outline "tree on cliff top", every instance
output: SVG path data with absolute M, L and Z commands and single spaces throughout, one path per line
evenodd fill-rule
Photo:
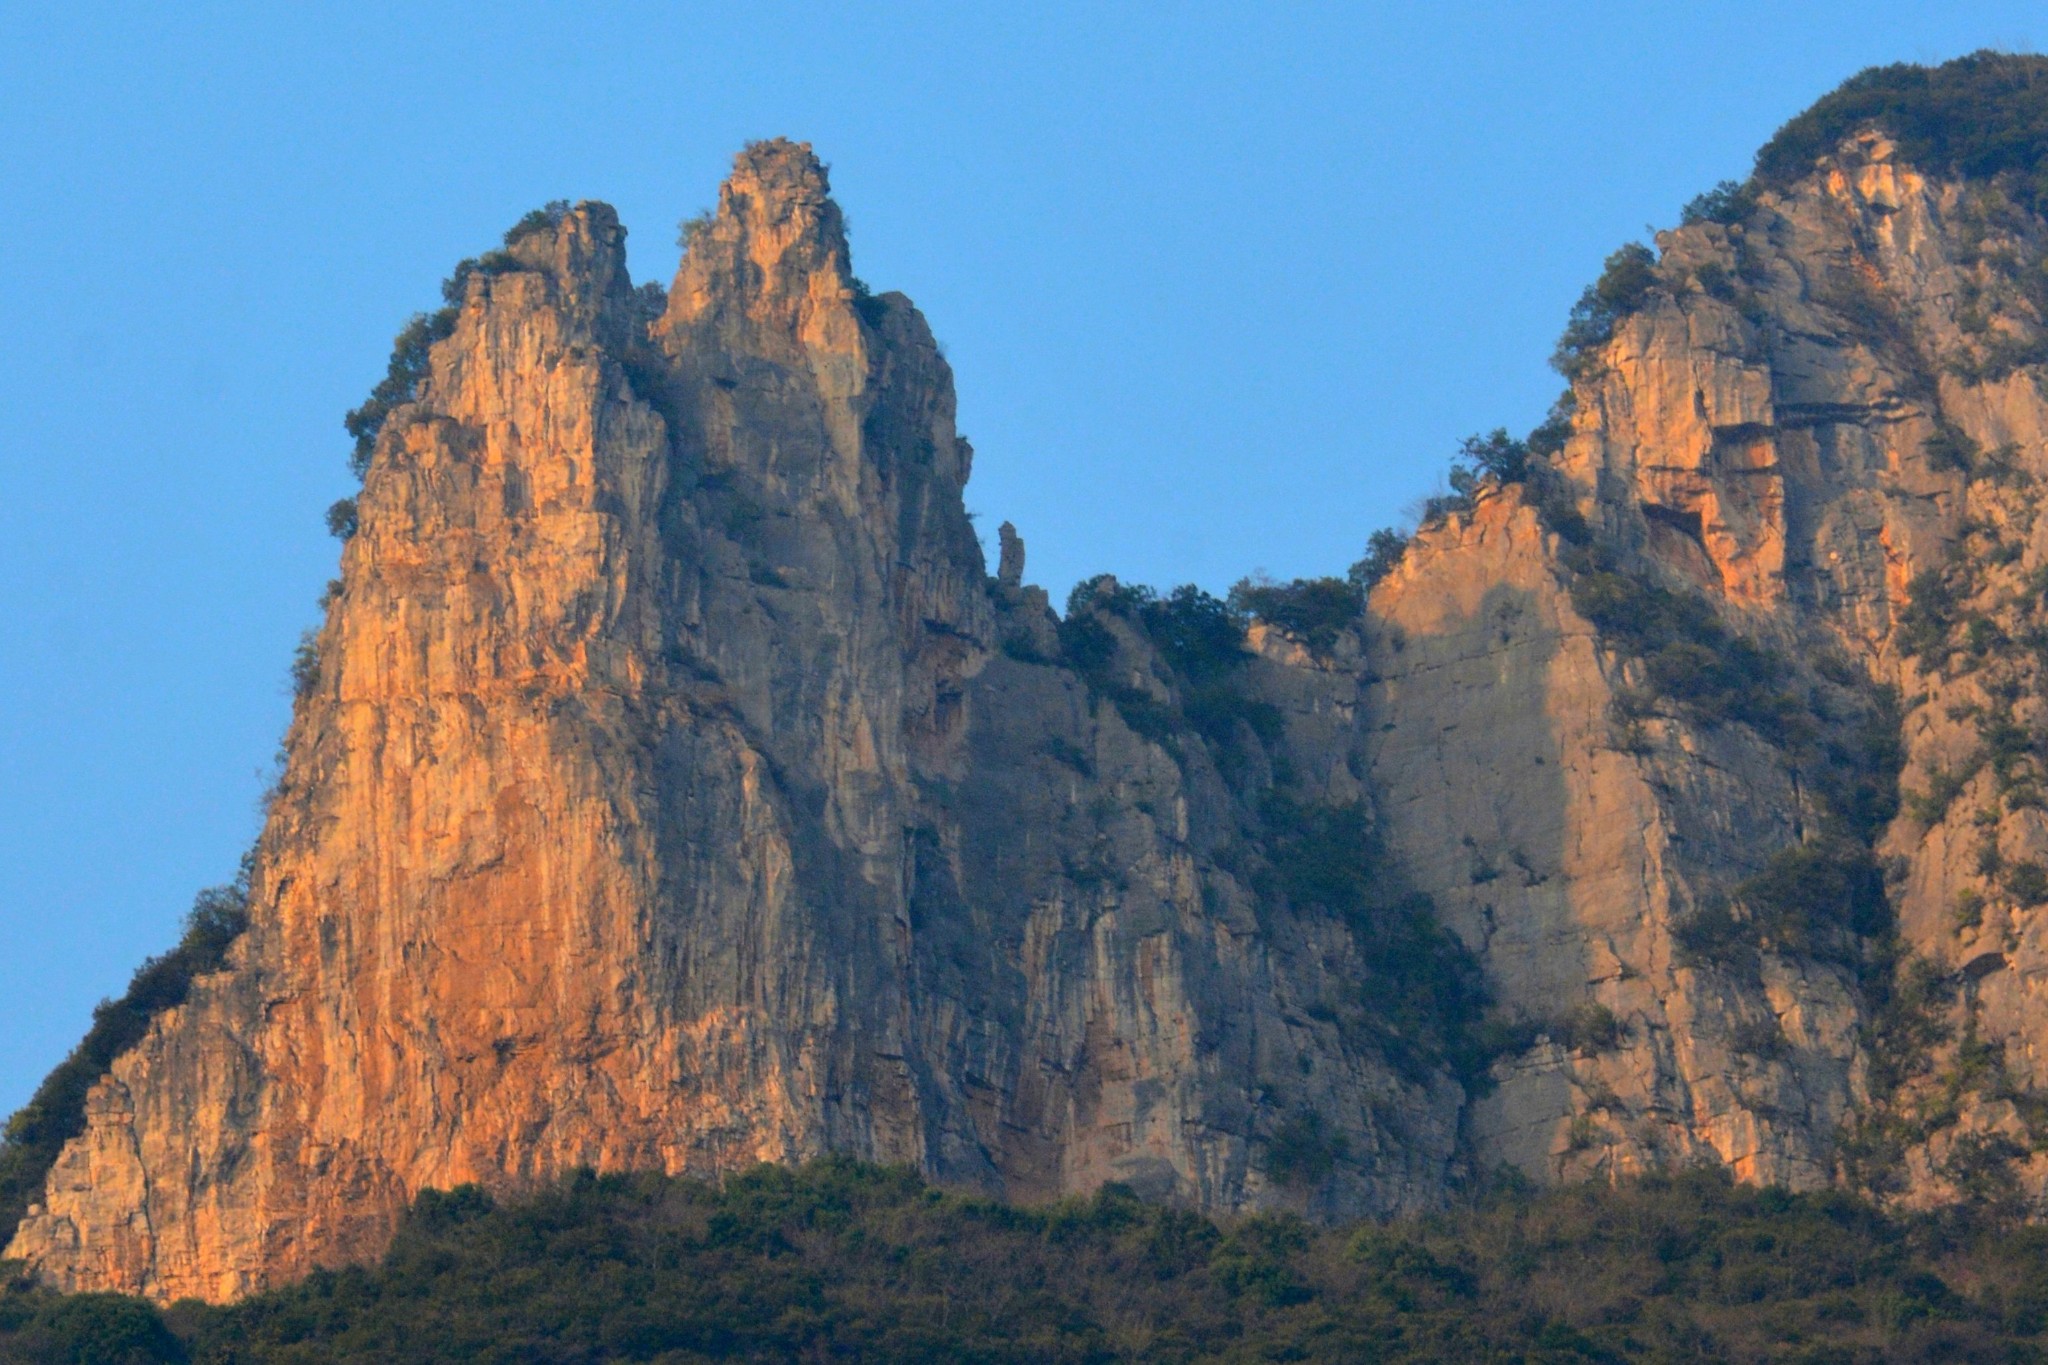
M 1904 63 L 1864 69 L 1783 126 L 1756 155 L 1755 179 L 1766 187 L 1783 188 L 1811 171 L 1815 162 L 1862 128 L 1875 126 L 1892 139 L 1903 159 L 1926 172 L 2005 181 L 2015 199 L 2036 212 L 2048 207 L 2048 58 L 1984 50 L 1931 68 Z

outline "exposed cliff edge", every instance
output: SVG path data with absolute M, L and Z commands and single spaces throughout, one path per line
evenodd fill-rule
M 53 1285 L 224 1300 L 379 1251 L 417 1191 L 472 1181 L 507 1189 L 581 1167 L 701 1174 L 843 1151 L 1026 1200 L 1120 1181 L 1153 1198 L 1334 1216 L 1426 1209 L 1471 1173 L 1507 1163 L 1540 1180 L 1600 1178 L 1703 1161 L 1794 1188 L 1847 1181 L 1907 1202 L 2039 1198 L 2048 1183 L 2042 904 L 2048 902 L 2048 525 L 2034 526 L 2048 471 L 2048 232 L 2028 182 L 1926 140 L 1927 107 L 1852 84 L 1768 148 L 1753 182 L 1709 198 L 1651 251 L 1622 252 L 1568 334 L 1569 401 L 1376 565 L 1362 611 L 1339 582 L 1247 597 L 1254 623 L 1192 589 L 1163 597 L 1097 579 L 1055 617 L 1009 526 L 991 577 L 962 502 L 973 453 L 955 431 L 950 370 L 910 301 L 859 284 L 821 164 L 797 143 L 744 151 L 665 295 L 631 288 L 614 214 L 598 203 L 542 214 L 469 270 L 365 433 L 366 478 L 248 882 L 248 929 L 103 1077 L 8 1249 Z M 2041 82 L 2039 59 L 1975 58 L 1954 79 Z

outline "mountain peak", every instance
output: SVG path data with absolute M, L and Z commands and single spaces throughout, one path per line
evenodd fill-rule
M 817 332 L 821 314 L 845 314 L 829 331 L 840 350 L 858 329 L 851 327 L 852 276 L 843 215 L 831 198 L 827 170 L 807 144 L 779 138 L 751 143 L 736 156 L 733 172 L 721 187 L 716 210 L 683 225 L 684 256 L 673 286 L 666 325 L 671 331 L 710 323 L 729 343 L 756 350 L 726 328 L 741 321 L 782 334 Z
M 772 212 L 786 213 L 798 205 L 817 206 L 826 203 L 830 192 L 828 168 L 815 154 L 810 144 L 777 137 L 748 143 L 735 157 L 733 173 L 723 189 L 721 209 L 729 207 L 735 194 L 753 197 Z

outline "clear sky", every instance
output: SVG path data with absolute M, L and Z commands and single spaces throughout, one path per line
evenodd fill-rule
M 962 426 L 979 452 L 969 499 L 986 529 L 1011 518 L 1029 543 L 1029 576 L 1055 592 L 1094 572 L 1221 591 L 1245 572 L 1336 573 L 1433 483 L 1462 434 L 1534 425 L 1561 385 L 1544 363 L 1570 303 L 1615 245 L 1673 221 L 1684 199 L 1746 167 L 1774 127 L 1863 65 L 2048 43 L 2048 12 L 2035 3 L 1450 4 L 493 4 L 98 4 L 0 6 L 0 604 L 0 1112 L 18 1106 L 145 954 L 169 946 L 194 890 L 233 873 L 287 716 L 287 658 L 338 558 L 321 512 L 349 488 L 340 418 L 381 374 L 392 334 L 458 258 L 485 250 L 522 211 L 554 197 L 606 199 L 622 212 L 636 279 L 669 278 L 676 222 L 710 204 L 733 151 L 754 137 L 805 138 L 830 162 L 861 276 L 922 306 L 956 368 Z

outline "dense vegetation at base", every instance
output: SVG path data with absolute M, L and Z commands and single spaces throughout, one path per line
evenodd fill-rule
M 528 1202 L 501 1206 L 473 1189 L 424 1196 L 381 1266 L 327 1273 L 225 1310 L 184 1303 L 161 1315 L 138 1301 L 103 1295 L 60 1297 L 17 1286 L 0 1296 L 0 1360 L 100 1362 L 546 1362 L 849 1359 L 904 1361 L 1727 1361 L 2035 1360 L 2048 1358 L 2048 1230 L 1980 1221 L 1891 1220 L 1851 1197 L 1736 1188 L 1717 1175 L 1690 1174 L 1534 1195 L 1509 1184 L 1431 1218 L 1321 1230 L 1284 1215 L 1223 1222 L 1142 1202 L 1114 1186 L 1089 1199 L 1026 1209 L 940 1191 L 903 1172 L 833 1158 L 797 1171 L 765 1166 L 718 1187 L 656 1177 L 578 1177 Z
M 10 1234 L 43 1191 L 45 1178 L 67 1140 L 84 1130 L 86 1093 L 120 1055 L 141 1040 L 154 1016 L 183 1002 L 194 977 L 221 968 L 229 947 L 247 925 L 248 861 L 236 882 L 200 891 L 187 917 L 181 941 L 168 952 L 149 958 L 137 969 L 121 999 L 103 1001 L 94 1009 L 92 1025 L 84 1038 L 41 1083 L 28 1103 L 0 1128 L 0 1239 Z

